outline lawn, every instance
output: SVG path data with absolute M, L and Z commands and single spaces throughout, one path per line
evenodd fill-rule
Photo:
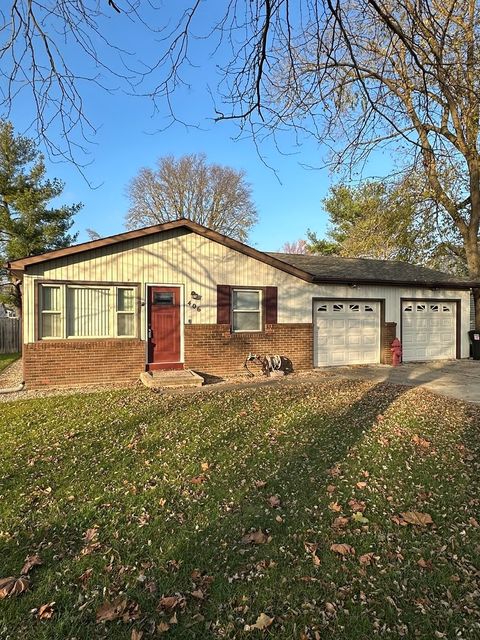
M 0 373 L 11 364 L 17 360 L 20 356 L 20 354 L 18 353 L 11 353 L 7 354 L 0 354 Z
M 372 638 L 480 638 L 480 464 L 480 407 L 401 387 L 326 378 L 317 383 L 168 397 L 138 389 L 5 403 L 1 406 L 0 491 L 0 578 L 19 575 L 26 557 L 38 555 L 43 564 L 31 568 L 29 589 L 18 596 L 0 600 L 0 639 L 5 640 L 170 639 L 271 638 L 286 640 L 364 640 Z

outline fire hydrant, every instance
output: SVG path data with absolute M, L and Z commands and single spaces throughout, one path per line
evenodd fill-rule
M 401 343 L 397 337 L 391 342 L 392 362 L 392 366 L 398 366 L 402 361 L 402 347 Z

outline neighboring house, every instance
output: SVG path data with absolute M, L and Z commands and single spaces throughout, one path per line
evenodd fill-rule
M 462 358 L 469 356 L 470 288 L 475 284 L 443 273 L 398 262 L 262 252 L 184 219 L 129 232 L 12 262 L 9 269 L 23 279 L 23 352 L 25 381 L 30 388 L 135 380 L 143 370 L 186 368 L 213 374 L 240 372 L 248 352 L 288 355 L 296 369 L 336 365 L 391 362 L 390 342 L 397 336 L 402 340 L 405 361 Z
M 5 317 L 14 318 L 17 316 L 16 315 L 15 311 L 7 307 L 4 303 L 0 303 L 0 318 Z

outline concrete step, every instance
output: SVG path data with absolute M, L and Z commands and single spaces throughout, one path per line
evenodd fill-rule
M 156 389 L 169 388 L 194 387 L 198 387 L 203 385 L 204 379 L 198 374 L 190 370 L 186 369 L 184 370 L 175 370 L 161 371 L 157 370 L 152 372 L 142 372 L 140 375 L 140 379 L 145 386 Z

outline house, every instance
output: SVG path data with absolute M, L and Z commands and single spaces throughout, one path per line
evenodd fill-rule
M 23 281 L 23 345 L 24 377 L 29 388 L 68 386 L 113 381 L 135 381 L 144 370 L 189 368 L 196 371 L 217 374 L 240 372 L 248 352 L 288 355 L 296 369 L 337 365 L 391 362 L 390 344 L 397 335 L 403 343 L 405 361 L 463 358 L 469 357 L 470 289 L 475 283 L 425 268 L 397 262 L 262 252 L 183 218 L 173 222 L 132 231 L 11 262 L 8 268 Z

